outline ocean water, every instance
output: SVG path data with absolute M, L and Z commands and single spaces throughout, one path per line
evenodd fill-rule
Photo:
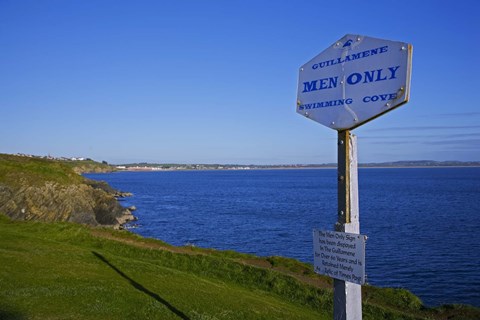
M 337 208 L 337 190 L 336 169 L 312 169 L 306 170 L 195 171 L 145 172 L 122 172 L 107 174 L 87 174 L 89 178 L 107 181 L 115 188 L 134 193 L 133 197 L 124 200 L 124 206 L 136 205 L 139 227 L 131 230 L 145 237 L 158 238 L 174 245 L 192 244 L 202 247 L 233 250 L 262 256 L 281 255 L 313 264 L 313 229 L 333 230 Z M 378 286 L 405 288 L 419 296 L 426 305 L 435 306 L 446 303 L 466 303 L 480 307 L 480 174 L 480 168 L 390 168 L 386 169 L 359 169 L 360 223 L 361 233 L 367 235 L 366 258 L 367 283 Z

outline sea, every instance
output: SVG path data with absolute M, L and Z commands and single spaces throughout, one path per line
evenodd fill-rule
M 133 196 L 122 201 L 124 206 L 134 205 L 137 209 L 134 213 L 139 219 L 131 231 L 146 237 L 157 238 L 174 245 L 188 245 L 249 253 L 261 256 L 284 256 L 313 264 L 313 229 L 332 230 L 337 219 L 337 173 L 335 169 L 289 169 L 285 170 L 222 170 L 200 171 L 122 172 L 103 174 L 86 174 L 88 178 L 105 181 L 118 190 L 133 192 Z M 480 190 L 480 167 L 449 167 L 445 168 L 359 168 L 360 233 L 367 236 L 365 265 L 368 283 L 374 286 L 404 288 L 419 296 L 426 306 L 456 303 L 469 304 L 480 307 Z

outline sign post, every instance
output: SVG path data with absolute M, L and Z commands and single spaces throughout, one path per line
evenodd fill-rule
M 358 193 L 357 152 L 356 136 L 352 135 L 349 130 L 338 132 L 338 218 L 334 229 L 339 232 L 347 232 L 356 234 L 360 234 Z M 344 320 L 362 319 L 361 285 L 355 283 L 334 279 L 334 319 L 346 319 Z
M 365 236 L 360 235 L 358 192 L 358 173 L 356 136 L 352 134 L 351 130 L 408 102 L 410 89 L 412 46 L 406 43 L 379 39 L 358 35 L 347 34 L 328 48 L 305 64 L 300 69 L 297 96 L 297 113 L 338 131 L 338 217 L 334 233 L 314 230 L 314 263 L 316 272 L 334 277 L 334 320 L 362 320 L 361 285 L 365 283 Z

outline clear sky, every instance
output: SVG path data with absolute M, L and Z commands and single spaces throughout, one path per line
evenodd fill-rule
M 480 160 L 480 64 L 477 59 L 480 47 L 480 1 L 470 0 L 440 1 L 319 1 L 235 1 L 185 1 L 0 0 L 0 152 L 61 156 L 82 156 L 113 163 L 144 162 L 271 164 L 316 163 L 336 162 L 336 132 L 295 113 L 298 68 L 346 34 L 350 33 L 410 43 L 414 45 L 411 102 L 353 131 L 358 136 L 359 162 L 375 162 L 405 160 Z

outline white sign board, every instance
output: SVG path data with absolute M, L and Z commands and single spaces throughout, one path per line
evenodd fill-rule
M 321 274 L 329 276 L 333 278 L 358 284 L 365 284 L 365 250 L 366 236 L 357 234 L 328 231 L 314 230 L 314 268 L 315 272 Z
M 409 98 L 412 49 L 411 44 L 349 34 L 339 40 L 300 68 L 297 96 L 297 112 L 313 120 L 338 131 L 354 128 L 407 102 Z

